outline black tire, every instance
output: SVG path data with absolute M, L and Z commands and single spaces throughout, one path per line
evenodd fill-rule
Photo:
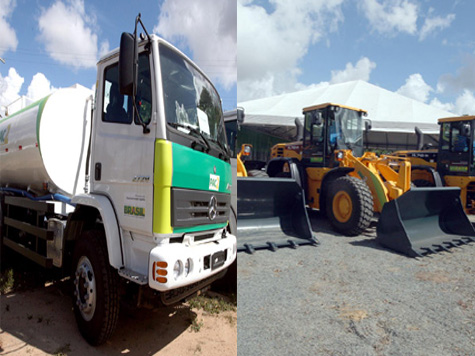
M 88 343 L 94 346 L 104 343 L 113 333 L 117 324 L 119 313 L 119 278 L 117 272 L 110 265 L 103 231 L 86 231 L 76 243 L 72 261 L 72 276 L 74 296 L 74 311 L 79 330 Z
M 267 173 L 261 170 L 252 170 L 248 171 L 248 177 L 266 178 L 268 178 L 269 177 Z
M 416 187 L 435 187 L 435 185 L 431 182 L 424 179 L 418 179 L 416 180 L 415 180 L 411 183 Z
M 369 227 L 373 213 L 373 198 L 371 192 L 366 184 L 360 179 L 354 177 L 344 176 L 338 178 L 330 183 L 326 196 L 325 208 L 326 214 L 331 224 L 336 231 L 347 236 L 356 236 L 362 233 Z

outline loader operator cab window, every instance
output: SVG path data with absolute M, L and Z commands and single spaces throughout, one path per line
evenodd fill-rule
M 304 145 L 305 155 L 322 155 L 324 150 L 325 125 L 321 111 L 309 111 L 305 112 L 305 116 L 304 139 Z
M 448 122 L 442 124 L 442 137 L 441 148 L 443 151 L 447 151 L 457 153 L 465 153 L 469 152 L 471 139 L 470 141 L 471 132 L 470 125 L 465 122 Z
M 104 82 L 104 92 L 102 120 L 105 122 L 127 124 L 131 124 L 134 116 L 136 125 L 141 125 L 134 108 L 132 98 L 126 95 L 120 95 L 118 81 L 118 63 L 117 63 L 105 69 Z M 139 55 L 139 66 L 137 78 L 136 108 L 139 114 L 145 124 L 149 124 L 151 120 L 152 104 L 151 78 L 150 73 L 149 58 L 147 53 L 143 53 Z
M 336 106 L 331 108 L 328 123 L 328 148 L 330 153 L 337 149 L 344 149 L 351 150 L 355 156 L 361 156 L 363 153 L 363 120 L 362 118 L 363 112 L 353 110 Z

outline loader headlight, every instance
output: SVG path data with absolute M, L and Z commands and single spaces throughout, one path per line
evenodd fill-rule
M 183 263 L 179 260 L 177 260 L 174 265 L 173 272 L 174 279 L 177 280 L 183 273 Z
M 340 151 L 336 153 L 336 159 L 339 161 L 343 160 L 344 156 L 344 152 Z

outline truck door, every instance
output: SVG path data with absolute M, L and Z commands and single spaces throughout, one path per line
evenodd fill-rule
M 155 131 L 145 134 L 142 126 L 137 116 L 137 111 L 144 122 L 150 123 L 152 114 L 152 79 L 150 67 L 150 55 L 146 52 L 142 52 L 139 56 L 138 85 L 136 98 L 137 110 L 133 107 L 132 98 L 119 93 L 118 78 L 118 56 L 103 63 L 103 70 L 98 82 L 97 112 L 95 120 L 95 125 L 91 166 L 91 189 L 93 193 L 109 196 L 114 207 L 122 229 L 147 235 L 152 235 L 153 180 Z

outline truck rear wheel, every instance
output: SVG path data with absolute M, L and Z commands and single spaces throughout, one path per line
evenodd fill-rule
M 101 231 L 86 231 L 76 243 L 73 255 L 72 266 L 72 276 L 74 296 L 74 311 L 79 330 L 88 343 L 94 346 L 104 343 L 114 332 L 119 314 L 118 274 L 109 264 L 104 235 Z
M 366 184 L 361 180 L 354 177 L 344 176 L 336 179 L 330 185 L 326 197 L 326 212 L 330 222 L 336 231 L 348 236 L 354 236 L 358 235 L 367 229 L 371 221 L 373 214 L 373 201 L 371 192 Z

